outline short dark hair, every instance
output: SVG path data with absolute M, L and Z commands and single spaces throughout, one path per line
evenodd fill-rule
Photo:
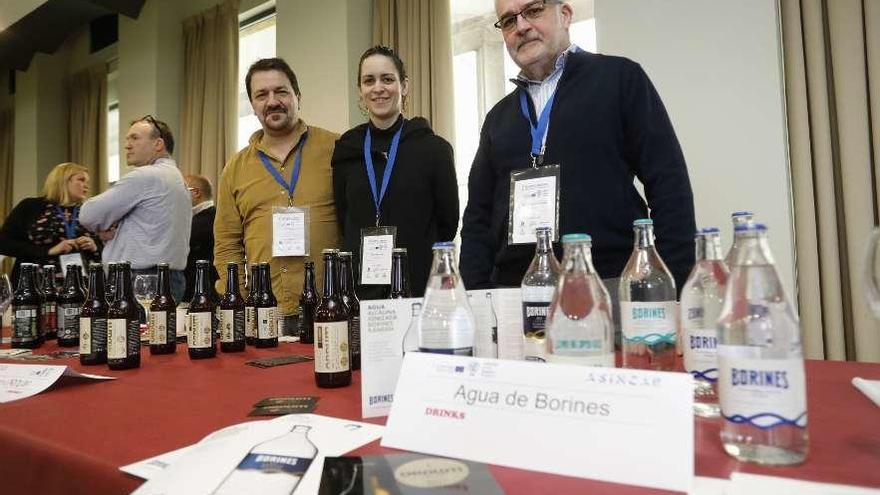
M 213 193 L 212 186 L 210 180 L 206 177 L 200 175 L 190 174 L 185 176 L 185 179 L 196 186 L 195 188 L 199 190 L 206 199 L 213 199 Z
M 245 80 L 247 94 L 250 102 L 252 98 L 251 82 L 252 76 L 255 72 L 269 71 L 274 70 L 284 73 L 289 80 L 295 94 L 298 98 L 301 96 L 296 75 L 284 59 L 275 57 L 277 58 L 270 58 L 260 59 L 253 63 L 249 68 Z
M 373 55 L 381 55 L 390 58 L 394 64 L 402 83 L 407 77 L 403 62 L 396 52 L 392 48 L 382 45 L 376 45 L 366 50 L 360 58 L 359 63 L 357 79 L 357 86 L 360 86 L 362 66 L 365 59 Z
M 169 154 L 172 154 L 174 149 L 174 138 L 169 126 L 164 122 L 155 118 L 151 115 L 147 115 L 139 119 L 132 121 L 130 125 L 140 122 L 150 123 L 151 129 L 150 137 L 153 139 L 162 138 L 166 149 Z

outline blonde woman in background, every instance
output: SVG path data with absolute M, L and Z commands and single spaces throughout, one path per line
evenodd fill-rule
M 55 166 L 48 175 L 44 183 L 42 196 L 27 198 L 18 203 L 6 219 L 0 231 L 0 254 L 16 258 L 12 276 L 13 289 L 16 285 L 21 263 L 52 264 L 56 265 L 56 273 L 61 273 L 59 259 L 62 254 L 82 253 L 83 263 L 100 260 L 100 250 L 98 238 L 81 226 L 78 221 L 79 209 L 89 191 L 89 176 L 86 168 L 79 164 L 67 162 Z

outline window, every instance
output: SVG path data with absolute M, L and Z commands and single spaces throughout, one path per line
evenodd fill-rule
M 113 183 L 119 180 L 120 174 L 120 143 L 119 120 L 119 108 L 118 97 L 116 87 L 117 71 L 108 72 L 107 97 L 108 106 L 107 109 L 107 130 L 106 134 L 107 166 L 106 177 L 108 183 Z M 97 184 L 93 188 L 97 190 Z
M 256 13 L 249 11 L 240 16 L 239 48 L 239 78 L 240 84 L 237 101 L 238 113 L 238 124 L 237 141 L 239 150 L 247 146 L 249 138 L 257 130 L 261 128 L 259 122 L 254 114 L 248 98 L 245 83 L 245 78 L 248 69 L 257 59 L 274 57 L 276 53 L 276 17 L 274 7 L 267 8 L 259 7 Z

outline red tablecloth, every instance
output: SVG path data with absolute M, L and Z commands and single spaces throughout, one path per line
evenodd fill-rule
M 311 354 L 310 346 L 283 343 L 277 349 L 249 349 L 245 353 L 219 354 L 215 359 L 191 361 L 183 344 L 175 355 L 151 356 L 145 347 L 140 369 L 112 372 L 105 366 L 82 367 L 76 359 L 61 359 L 39 363 L 66 364 L 81 371 L 119 377 L 115 381 L 64 383 L 33 397 L 0 405 L 0 494 L 119 494 L 132 492 L 143 481 L 118 470 L 120 466 L 191 444 L 217 429 L 253 418 L 247 416 L 253 404 L 266 396 L 293 395 L 319 395 L 317 414 L 360 420 L 360 375 L 356 371 L 351 387 L 330 390 L 315 387 L 311 362 L 261 369 L 243 364 L 249 359 L 294 354 Z M 880 487 L 880 410 L 849 383 L 854 376 L 880 380 L 880 365 L 808 360 L 807 369 L 811 449 L 807 462 L 798 467 L 768 468 L 740 463 L 724 454 L 718 436 L 720 422 L 696 418 L 696 471 L 699 476 L 728 477 L 733 470 L 827 482 Z M 666 492 L 493 466 L 490 470 L 508 494 L 567 493 L 652 494 Z M 377 441 L 354 452 L 360 454 L 389 453 Z M 58 349 L 51 342 L 35 352 L 44 353 Z

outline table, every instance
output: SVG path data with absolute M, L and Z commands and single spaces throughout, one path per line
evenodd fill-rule
M 293 395 L 319 395 L 316 413 L 360 421 L 360 373 L 355 371 L 352 386 L 340 389 L 317 389 L 311 362 L 261 369 L 243 364 L 249 359 L 296 354 L 311 354 L 311 346 L 283 343 L 275 349 L 248 348 L 244 353 L 220 354 L 215 359 L 189 360 L 185 345 L 179 345 L 175 355 L 153 356 L 144 347 L 140 369 L 111 372 L 106 366 L 80 366 L 78 359 L 57 359 L 39 364 L 66 364 L 79 371 L 119 377 L 114 381 L 59 384 L 37 396 L 0 405 L 0 492 L 7 494 L 120 494 L 132 492 L 143 481 L 117 470 L 121 466 L 193 443 L 216 429 L 252 419 L 247 416 L 253 404 L 266 396 Z M 726 478 L 734 471 L 798 478 L 808 480 L 880 487 L 880 410 L 849 383 L 853 376 L 880 380 L 880 364 L 807 360 L 808 398 L 811 444 L 809 458 L 802 466 L 769 468 L 740 463 L 724 453 L 719 440 L 720 421 L 695 418 L 696 475 Z M 489 468 L 508 494 L 567 493 L 659 494 L 668 492 L 493 466 Z M 358 454 L 392 453 L 375 442 L 354 451 Z M 47 353 L 58 349 L 53 340 L 35 353 Z M 384 417 L 366 421 L 383 424 Z

